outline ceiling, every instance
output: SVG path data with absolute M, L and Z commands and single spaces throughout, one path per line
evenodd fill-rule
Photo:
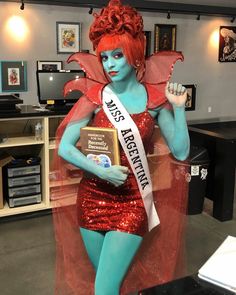
M 183 14 L 194 14 L 203 15 L 220 16 L 224 16 L 231 17 L 233 21 L 236 19 L 236 0 L 171 0 L 122 0 L 124 4 L 127 3 L 131 5 L 141 11 L 164 12 L 164 13 L 168 12 Z M 38 0 L 24 0 L 25 3 L 40 4 L 52 5 L 75 6 L 95 8 L 101 7 L 105 6 L 108 2 L 108 0 L 46 0 L 42 1 Z M 0 0 L 0 2 L 20 2 L 23 0 Z
M 236 8 L 236 0 L 151 0 L 153 1 L 157 1 L 173 3 L 191 4 L 198 5 L 204 5 L 215 6 L 232 7 Z M 145 3 L 145 0 L 144 1 Z

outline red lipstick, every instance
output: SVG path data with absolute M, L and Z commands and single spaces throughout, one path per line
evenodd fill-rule
M 116 71 L 110 71 L 109 74 L 110 76 L 114 76 L 118 74 L 118 72 Z

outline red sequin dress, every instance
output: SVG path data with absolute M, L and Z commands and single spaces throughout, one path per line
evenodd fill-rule
M 130 172 L 126 181 L 122 186 L 117 187 L 107 182 L 96 177 L 87 178 L 85 176 L 80 183 L 77 204 L 77 209 L 80 226 L 87 229 L 94 230 L 100 230 L 105 231 L 114 230 L 121 231 L 138 235 L 143 236 L 148 230 L 147 216 L 134 174 Z M 132 114 L 131 116 L 138 128 L 145 148 L 147 151 L 147 146 L 150 141 L 154 128 L 154 120 L 147 110 L 137 114 Z M 113 128 L 113 127 L 102 108 L 96 115 L 91 126 Z M 130 165 L 122 148 L 120 146 L 121 165 L 129 167 L 132 172 Z

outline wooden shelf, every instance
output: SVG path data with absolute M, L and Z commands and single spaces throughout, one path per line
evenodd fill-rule
M 37 211 L 49 209 L 52 207 L 46 205 L 44 202 L 37 204 L 35 204 L 23 206 L 11 208 L 10 209 L 7 202 L 6 202 L 3 209 L 0 209 L 0 217 L 10 216 L 13 215 L 25 213 Z
M 54 200 L 52 199 L 50 200 L 51 208 L 55 208 L 67 206 L 71 205 L 75 205 L 76 203 L 76 199 L 77 199 L 75 195 L 76 194 L 73 194 L 66 196 L 66 198 Z
M 38 140 L 36 141 L 34 136 L 26 136 L 24 137 L 13 137 L 8 138 L 5 142 L 1 143 L 0 144 L 0 148 L 4 148 L 18 146 L 36 145 L 42 144 L 45 142 L 42 140 L 38 141 Z
M 49 149 L 55 149 L 56 147 L 56 143 L 55 139 L 49 139 Z
M 72 185 L 80 183 L 81 179 L 82 178 L 69 178 L 69 179 L 61 181 L 50 181 L 49 184 L 50 188 L 61 186 L 70 185 Z
M 11 216 L 26 213 L 35 212 L 52 208 L 52 205 L 50 199 L 50 188 L 53 187 L 58 188 L 61 184 L 61 182 L 53 182 L 51 185 L 49 181 L 50 169 L 50 163 L 52 155 L 51 150 L 55 149 L 55 133 L 57 128 L 60 123 L 59 119 L 64 117 L 64 115 L 49 116 L 46 114 L 39 118 L 31 117 L 1 118 L 0 122 L 2 130 L 8 129 L 8 137 L 6 141 L 0 144 L 0 150 L 5 149 L 8 154 L 14 153 L 18 154 L 18 149 L 20 146 L 19 153 L 20 156 L 27 146 L 27 152 L 33 155 L 39 155 L 41 159 L 41 192 L 43 201 L 39 204 L 25 205 L 18 207 L 9 208 L 8 204 L 6 201 L 3 209 L 0 209 L 0 217 Z M 33 131 L 29 129 L 36 125 L 35 124 L 36 119 L 41 121 L 43 128 L 42 140 L 35 140 L 35 136 L 31 132 Z M 73 178 L 62 183 L 65 185 L 78 184 L 80 180 Z M 17 148 L 15 151 L 9 149 L 14 147 Z M 40 149 L 37 148 L 39 145 Z

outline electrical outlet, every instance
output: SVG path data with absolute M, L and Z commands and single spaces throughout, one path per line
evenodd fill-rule
M 212 112 L 212 107 L 210 106 L 208 106 L 208 111 L 209 113 Z

